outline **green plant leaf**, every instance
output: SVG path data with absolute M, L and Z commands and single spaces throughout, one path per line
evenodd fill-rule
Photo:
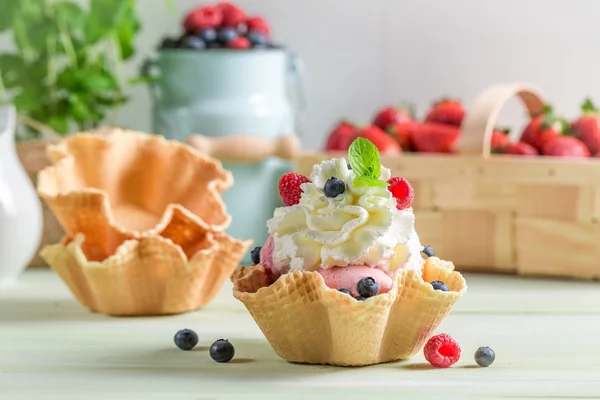
M 29 111 L 34 110 L 41 105 L 39 93 L 36 90 L 24 88 L 19 94 L 14 97 L 13 102 L 16 108 L 20 111 Z
M 87 17 L 83 10 L 75 3 L 64 1 L 52 3 L 52 10 L 57 21 L 64 25 L 67 30 L 71 40 L 84 41 L 85 27 L 87 21 Z
M 349 148 L 348 156 L 351 167 L 356 175 L 370 178 L 379 179 L 381 172 L 381 168 L 379 152 L 376 146 L 371 142 L 366 139 L 360 137 L 353 141 Z
M 71 94 L 68 98 L 69 103 L 70 103 L 73 116 L 73 119 L 80 124 L 87 124 L 102 121 L 104 117 L 103 113 L 90 107 L 93 105 L 84 100 L 85 99 L 80 96 L 76 94 Z
M 118 86 L 116 81 L 113 76 L 97 73 L 87 74 L 85 76 L 81 76 L 81 82 L 86 90 L 92 92 L 102 92 L 106 91 L 117 90 Z
M 130 99 L 126 96 L 121 94 L 117 94 L 110 97 L 106 96 L 98 96 L 95 98 L 95 102 L 100 105 L 105 107 L 107 106 L 114 107 L 125 103 Z
M 134 4 L 134 0 L 90 0 L 89 19 L 86 28 L 86 35 L 88 43 L 92 44 L 97 42 L 116 29 L 127 16 L 127 9 Z
M 55 49 L 59 48 L 58 44 L 60 39 L 60 31 L 57 21 L 46 15 L 41 15 L 41 16 L 28 22 L 26 28 L 25 33 L 17 43 L 21 50 L 31 49 L 32 50 L 39 53 L 48 52 L 49 46 L 53 46 Z
M 135 53 L 135 36 L 141 28 L 141 23 L 135 12 L 134 3 L 133 3 L 127 8 L 125 17 L 117 27 L 116 30 L 116 38 L 121 60 L 129 60 Z
M 0 32 L 6 31 L 12 27 L 13 22 L 18 14 L 20 10 L 22 2 L 19 1 L 11 0 L 0 0 Z
M 386 187 L 390 185 L 387 182 L 377 179 L 369 177 L 363 176 L 356 176 L 353 180 L 353 185 L 356 187 Z
M 5 87 L 10 89 L 18 86 L 23 80 L 23 76 L 26 69 L 26 64 L 24 59 L 18 54 L 7 53 L 5 54 L 0 54 L 0 73 Z
M 58 133 L 64 134 L 69 131 L 69 120 L 68 116 L 64 115 L 52 115 L 45 123 L 52 128 L 52 129 Z

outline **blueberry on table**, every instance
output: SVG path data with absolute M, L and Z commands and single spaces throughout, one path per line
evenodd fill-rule
M 371 277 L 366 277 L 361 279 L 360 279 L 357 285 L 357 291 L 360 296 L 367 298 L 377 295 L 378 291 L 378 285 L 376 281 Z
M 350 295 L 351 295 L 351 293 L 348 289 L 342 288 L 336 290 L 340 291 L 338 292 L 344 293 Z
M 432 281 L 431 284 L 434 290 L 438 290 L 446 292 L 450 290 L 448 288 L 447 286 L 444 282 L 440 281 Z
M 212 42 L 217 40 L 217 32 L 215 29 L 211 28 L 207 28 L 199 31 L 195 33 L 195 34 L 207 43 Z
M 200 37 L 194 36 L 186 36 L 182 38 L 180 43 L 180 47 L 190 49 L 202 49 L 206 48 L 206 44 Z
M 219 29 L 217 34 L 218 38 L 218 40 L 222 43 L 227 43 L 237 38 L 238 37 L 238 33 L 236 29 L 231 27 L 225 27 Z
M 434 253 L 432 249 L 429 245 L 425 246 L 424 246 L 423 250 L 422 250 L 424 254 L 428 257 L 434 257 Z
M 247 33 L 246 37 L 254 47 L 257 46 L 264 46 L 268 45 L 269 41 L 266 35 L 260 32 L 253 30 L 252 30 Z
M 212 359 L 217 362 L 222 363 L 226 363 L 233 359 L 235 352 L 234 346 L 226 339 L 219 339 L 211 345 L 209 352 Z
M 197 345 L 198 341 L 198 335 L 192 330 L 188 329 L 184 329 L 177 332 L 174 337 L 174 341 L 177 347 L 183 350 L 191 350 Z
M 256 265 L 260 263 L 260 254 L 262 247 L 260 246 L 256 246 L 251 252 L 251 259 L 254 265 Z
M 325 182 L 324 188 L 324 192 L 326 197 L 333 198 L 345 192 L 346 186 L 344 182 L 338 178 L 332 177 Z
M 474 357 L 477 364 L 482 367 L 488 367 L 494 362 L 495 358 L 495 352 L 490 348 L 486 346 L 483 346 L 478 348 L 478 349 L 475 353 Z

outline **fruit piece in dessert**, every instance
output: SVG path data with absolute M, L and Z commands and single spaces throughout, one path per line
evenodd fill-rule
M 458 343 L 450 336 L 447 334 L 443 333 L 431 337 L 424 347 L 424 355 L 426 360 L 433 366 L 439 368 L 446 368 L 452 366 L 460 359 L 461 349 Z
M 330 288 L 339 290 L 342 289 L 347 290 L 353 297 L 362 296 L 366 298 L 372 297 L 378 294 L 386 293 L 391 289 L 392 281 L 391 276 L 381 269 L 363 265 L 355 265 L 357 266 L 338 267 L 326 269 L 322 268 L 316 269 L 323 278 L 325 285 Z M 367 284 L 371 284 L 369 291 L 365 288 Z
M 461 126 L 465 113 L 465 108 L 459 100 L 453 99 L 448 99 L 444 98 L 433 104 L 425 119 L 425 122 L 430 122 L 459 127 Z
M 332 177 L 325 182 L 324 189 L 324 193 L 326 197 L 333 198 L 337 197 L 339 195 L 344 193 L 346 189 L 346 185 L 345 182 L 338 178 Z
M 539 152 L 543 152 L 544 147 L 547 142 L 557 136 L 560 136 L 564 134 L 567 127 L 565 120 L 555 115 L 552 106 L 546 104 L 541 112 L 533 114 L 531 119 L 523 131 L 520 140 L 534 147 Z
M 434 290 L 438 290 L 446 292 L 449 290 L 447 286 L 444 282 L 438 281 L 432 281 L 431 284 L 434 289 Z
M 348 143 L 348 145 L 356 138 L 357 130 L 355 125 L 345 120 L 343 120 L 336 124 L 336 125 L 327 137 L 325 145 L 325 151 L 345 151 L 349 148 L 344 148 L 342 144 Z
M 475 362 L 481 367 L 489 367 L 495 360 L 495 352 L 489 346 L 483 346 L 478 348 L 474 355 Z
M 410 207 L 414 198 L 414 191 L 412 187 L 407 180 L 401 177 L 392 177 L 386 182 L 389 184 L 388 189 L 396 200 L 396 206 L 398 210 L 402 210 Z
M 417 152 L 432 153 L 450 153 L 454 151 L 454 147 L 460 135 L 460 129 L 455 126 L 432 122 L 426 122 L 418 126 L 412 138 L 413 144 Z
M 279 181 L 278 186 L 280 196 L 285 206 L 291 206 L 299 203 L 303 191 L 301 187 L 302 184 L 310 182 L 308 178 L 300 174 L 296 173 L 289 173 L 282 176 Z
M 507 148 L 505 152 L 506 154 L 515 155 L 531 156 L 535 156 L 540 155 L 536 148 L 525 142 L 520 141 L 516 143 L 511 143 Z
M 435 256 L 433 251 L 431 247 L 432 246 L 427 245 L 425 246 L 423 246 L 422 252 L 428 257 L 433 257 Z
M 214 361 L 221 363 L 226 363 L 230 361 L 234 358 L 235 353 L 235 349 L 233 345 L 229 341 L 225 339 L 219 339 L 211 345 L 209 350 L 209 354 Z
M 251 252 L 251 260 L 255 266 L 256 265 L 260 262 L 260 254 L 262 250 L 262 247 L 260 246 L 256 246 Z
M 407 181 L 399 177 L 391 177 L 389 169 L 381 167 L 379 153 L 375 145 L 366 139 L 358 138 L 351 145 L 348 152 L 351 170 L 344 158 L 335 158 L 314 166 L 310 179 L 296 173 L 285 174 L 279 181 L 280 195 L 286 207 L 277 208 L 272 219 L 267 222 L 270 236 L 260 251 L 260 262 L 267 272 L 269 283 L 275 282 L 282 274 L 298 270 L 319 272 L 327 286 L 332 289 L 347 289 L 353 297 L 369 298 L 374 295 L 388 292 L 392 285 L 392 276 L 398 268 L 421 269 L 423 265 L 420 242 L 414 227 L 414 214 L 410 206 L 415 193 Z
M 582 158 L 586 158 L 591 156 L 589 150 L 582 141 L 570 136 L 556 136 L 546 142 L 543 148 L 542 154 L 545 156 L 569 157 Z
M 582 115 L 571 124 L 571 130 L 574 136 L 583 142 L 589 150 L 591 154 L 597 154 L 600 150 L 600 115 L 599 111 L 588 97 L 581 106 Z
M 413 110 L 411 106 L 401 107 L 395 107 L 389 106 L 384 108 L 377 113 L 373 119 L 372 124 L 385 131 L 393 124 L 409 122 L 414 121 Z

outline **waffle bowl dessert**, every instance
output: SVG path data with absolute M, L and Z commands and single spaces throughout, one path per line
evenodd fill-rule
M 296 174 L 283 175 L 279 187 L 285 206 L 275 210 L 274 217 L 267 222 L 270 236 L 265 245 L 253 251 L 255 266 L 238 267 L 230 277 L 234 285 L 233 295 L 244 304 L 275 351 L 283 359 L 292 362 L 346 366 L 363 366 L 409 358 L 418 352 L 467 289 L 466 282 L 451 262 L 434 257 L 430 249 L 422 246 L 414 226 L 415 217 L 410 206 L 414 195 L 412 189 L 405 179 L 390 176 L 390 170 L 381 166 L 378 151 L 372 143 L 364 139 L 357 139 L 350 148 L 348 156 L 350 165 L 341 157 L 314 166 L 310 179 Z
M 201 155 L 189 146 L 153 135 L 119 129 L 114 129 L 104 134 L 82 133 L 72 136 L 57 145 L 50 145 L 47 150 L 53 165 L 41 171 L 38 176 L 38 192 L 56 216 L 67 235 L 59 243 L 44 247 L 39 254 L 61 277 L 81 304 L 95 311 L 113 315 L 154 315 L 179 313 L 198 309 L 212 299 L 248 249 L 252 242 L 233 239 L 224 232 L 231 221 L 220 195 L 233 184 L 233 177 L 215 160 Z

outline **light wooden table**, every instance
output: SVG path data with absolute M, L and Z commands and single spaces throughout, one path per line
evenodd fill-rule
M 154 318 L 113 318 L 91 313 L 79 306 L 59 279 L 50 270 L 29 270 L 16 286 L 0 288 L 0 400 L 30 399 L 178 399 L 257 398 L 264 399 L 321 398 L 359 399 L 540 398 L 600 398 L 600 283 L 567 282 L 498 276 L 465 275 L 470 289 L 438 331 L 450 333 L 462 344 L 463 356 L 454 367 L 442 370 L 428 368 L 421 353 L 408 361 L 355 369 L 334 367 L 297 365 L 284 362 L 276 356 L 243 306 L 231 296 L 231 287 L 228 283 L 215 301 L 201 311 L 178 316 Z M 206 349 L 215 339 L 229 338 L 236 348 L 236 360 L 228 365 L 211 361 Z M 192 328 L 201 336 L 197 350 L 185 352 L 174 347 L 173 336 L 181 328 Z M 489 368 L 474 368 L 473 354 L 479 345 L 489 345 L 497 352 L 496 362 Z

